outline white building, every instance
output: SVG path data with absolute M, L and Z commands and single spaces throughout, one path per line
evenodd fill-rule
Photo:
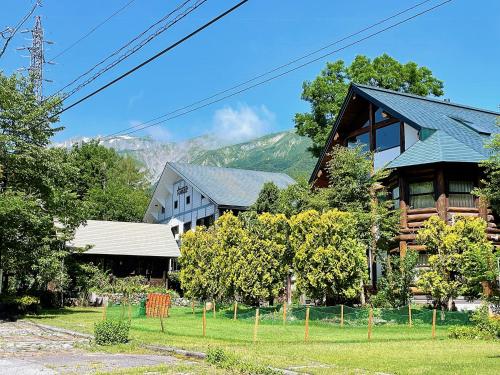
M 277 173 L 229 168 L 214 167 L 180 163 L 167 162 L 155 189 L 151 200 L 144 216 L 144 222 L 167 224 L 178 241 L 180 234 L 196 226 L 203 225 L 209 226 L 225 211 L 230 210 L 236 213 L 248 209 L 256 200 L 265 182 L 273 182 L 280 188 L 284 188 L 296 181 L 284 173 Z

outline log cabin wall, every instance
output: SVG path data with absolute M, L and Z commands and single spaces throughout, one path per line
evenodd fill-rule
M 403 257 L 408 249 L 416 250 L 425 254 L 425 247 L 420 245 L 415 242 L 417 232 L 423 225 L 424 221 L 433 216 L 437 216 L 451 224 L 456 215 L 481 217 L 488 223 L 487 230 L 488 239 L 496 246 L 500 246 L 500 231 L 497 220 L 484 200 L 467 193 L 463 187 L 471 185 L 477 187 L 481 178 L 481 172 L 478 166 L 473 164 L 456 164 L 442 163 L 434 165 L 400 169 L 394 172 L 394 176 L 388 182 L 389 186 L 397 181 L 399 193 L 399 204 L 401 212 L 401 225 L 400 232 L 397 238 L 399 242 L 399 252 Z M 422 190 L 418 192 L 413 191 L 414 194 L 412 198 L 412 187 L 426 184 L 433 187 L 432 193 Z M 425 264 L 425 256 L 421 256 L 421 262 Z M 462 189 L 456 187 L 462 183 Z M 425 206 L 426 199 L 430 204 Z M 420 195 L 423 199 L 415 199 Z M 416 208 L 414 202 L 419 203 Z M 453 190 L 462 190 L 457 192 Z

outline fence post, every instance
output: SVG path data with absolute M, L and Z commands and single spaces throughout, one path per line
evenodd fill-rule
M 432 324 L 432 338 L 434 339 L 436 335 L 436 319 L 437 311 L 434 307 L 433 311 Z
M 284 302 L 283 307 L 283 323 L 285 326 L 287 315 L 287 302 Z
M 373 315 L 373 309 L 371 306 L 369 310 L 368 327 L 368 340 L 371 340 L 372 333 Z
M 192 311 L 193 316 L 195 312 L 194 309 L 194 300 L 192 300 L 191 303 Z
M 102 320 L 106 320 L 107 304 L 103 303 L 103 309 Z
M 206 305 L 205 301 L 203 306 L 202 323 L 202 329 L 203 337 L 207 336 L 206 335 Z
M 341 304 L 341 312 L 340 327 L 343 328 L 344 324 L 344 306 L 345 305 Z
M 237 316 L 238 306 L 237 308 L 238 303 L 239 302 L 235 301 L 234 306 L 234 313 L 233 320 L 237 320 Z
M 259 308 L 257 308 L 256 311 L 255 320 L 254 331 L 253 338 L 253 342 L 256 343 L 257 339 L 257 334 L 259 322 Z
M 304 341 L 307 342 L 309 337 L 309 320 L 310 308 L 308 305 L 306 308 L 305 326 L 305 336 Z
M 411 303 L 408 306 L 408 322 L 410 327 L 412 327 L 412 318 Z
M 212 305 L 213 309 L 213 316 L 215 320 L 216 317 L 216 304 L 214 299 Z

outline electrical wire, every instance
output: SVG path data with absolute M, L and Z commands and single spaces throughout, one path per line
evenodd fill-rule
M 128 7 L 134 2 L 137 0 L 130 0 L 124 5 L 98 24 L 92 28 L 85 34 L 59 53 L 50 59 L 48 60 L 53 61 L 61 56 L 70 50 L 82 41 L 88 37 L 92 34 L 98 29 L 114 17 L 120 13 Z
M 234 11 L 249 1 L 250 0 L 243 0 L 238 3 L 195 30 L 156 54 L 106 84 L 75 102 L 68 106 L 62 109 L 52 116 L 57 116 L 62 113 L 77 105 L 93 96 L 109 87 L 119 81 L 163 55 L 207 28 L 218 21 Z
M 174 19 L 158 29 L 136 45 L 121 55 L 115 60 L 110 63 L 105 67 L 101 69 L 92 76 L 69 92 L 62 95 L 65 100 L 108 71 L 139 50 L 158 36 L 170 28 L 206 2 L 208 0 L 198 0 L 194 5 L 188 8 Z M 48 98 L 52 98 L 74 84 L 82 78 L 86 76 L 110 59 L 115 56 L 138 40 L 154 27 L 163 22 L 169 19 L 172 15 L 176 13 L 193 0 L 186 0 L 166 15 L 118 49 L 96 64 L 60 89 Z
M 217 93 L 213 95 L 160 116 L 142 123 L 130 127 L 106 136 L 100 139 L 107 139 L 117 135 L 129 135 L 145 129 L 188 114 L 249 90 L 281 77 L 304 67 L 340 51 L 357 44 L 409 21 L 444 5 L 453 0 L 447 0 L 400 21 L 357 40 L 333 51 L 329 52 L 286 71 L 232 93 L 198 106 L 186 111 L 185 110 L 219 96 L 225 93 L 246 85 L 273 72 L 275 72 L 313 55 L 333 45 L 357 35 L 408 11 L 430 1 L 428 0 L 417 4 L 409 8 L 350 35 L 317 50 L 255 77 L 242 83 Z M 185 111 L 179 114 L 175 115 L 174 114 L 181 111 Z M 167 117 L 171 116 L 163 120 L 157 121 L 158 120 Z M 149 124 L 155 120 L 154 124 Z M 132 129 L 136 129 L 128 132 L 127 131 Z
M 37 7 L 41 5 L 41 0 L 36 0 L 36 2 L 35 3 L 31 9 L 21 20 L 14 28 L 10 33 L 11 34 L 7 37 L 5 42 L 0 53 L 0 58 L 3 56 L 6 50 L 8 45 L 15 35 L 19 29 L 29 18 L 33 14 Z M 1 33 L 3 37 L 3 34 L 5 31 Z

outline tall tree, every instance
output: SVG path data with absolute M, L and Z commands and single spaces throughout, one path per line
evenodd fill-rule
M 272 182 L 266 182 L 263 186 L 256 201 L 249 209 L 255 211 L 258 213 L 268 212 L 269 213 L 277 213 L 279 208 L 279 201 L 280 190 L 277 185 Z
M 397 91 L 425 96 L 430 95 L 439 96 L 443 95 L 443 82 L 434 77 L 431 70 L 425 67 L 420 67 L 414 62 L 401 63 L 385 53 L 373 59 L 359 54 L 348 67 L 343 60 L 327 63 L 326 67 L 315 80 L 311 82 L 307 81 L 303 83 L 302 99 L 310 103 L 312 111 L 304 113 L 297 113 L 294 120 L 298 135 L 308 136 L 314 143 L 309 149 L 315 157 L 319 157 L 346 95 L 350 83 L 367 84 Z
M 31 79 L 14 76 L 8 77 L 0 74 L 0 163 L 2 171 L 0 185 L 0 267 L 4 274 L 15 281 L 11 286 L 25 290 L 43 288 L 46 283 L 64 271 L 62 260 L 67 253 L 64 246 L 65 241 L 83 220 L 84 212 L 79 204 L 78 197 L 70 182 L 76 171 L 63 151 L 47 148 L 51 138 L 60 128 L 53 126 L 57 121 L 56 114 L 60 105 L 57 98 L 39 102 L 33 93 L 33 83 Z M 3 285 L 8 287 L 6 277 Z
M 101 146 L 97 140 L 79 145 L 75 145 L 70 152 L 70 159 L 78 170 L 78 174 L 73 182 L 80 198 L 85 202 L 88 213 L 88 219 L 127 221 L 141 221 L 150 198 L 149 189 L 149 182 L 145 173 L 141 170 L 136 161 L 129 157 L 123 157 L 114 150 Z

